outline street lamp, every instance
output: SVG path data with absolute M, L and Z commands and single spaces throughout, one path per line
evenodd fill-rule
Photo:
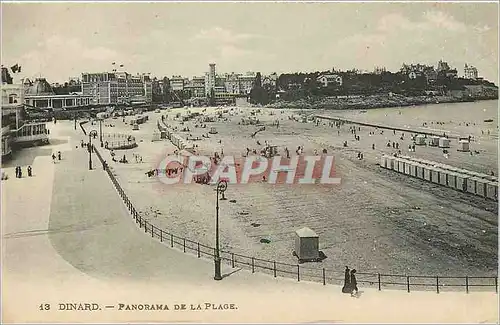
M 102 132 L 102 119 L 99 119 L 100 133 L 100 146 L 103 147 Z
M 216 249 L 214 261 L 215 265 L 215 273 L 214 280 L 222 280 L 221 271 L 221 261 L 219 247 L 219 193 L 221 193 L 223 198 L 225 199 L 224 194 L 227 188 L 227 181 L 223 180 L 219 180 L 217 184 L 216 193 L 217 193 L 216 206 Z
M 76 131 L 77 127 L 77 116 L 75 112 L 74 117 L 74 128 Z
M 89 142 L 88 146 L 89 158 L 89 170 L 92 170 L 92 137 L 94 137 L 94 139 L 97 135 L 97 131 L 95 130 L 93 130 L 89 132 Z

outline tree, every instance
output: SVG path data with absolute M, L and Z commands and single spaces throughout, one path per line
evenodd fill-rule
M 4 83 L 8 84 L 12 84 L 13 80 L 7 68 L 3 67 L 1 69 L 1 82 Z
M 256 74 L 254 85 L 256 87 L 261 87 L 262 85 L 262 79 L 261 74 L 262 73 L 258 72 Z

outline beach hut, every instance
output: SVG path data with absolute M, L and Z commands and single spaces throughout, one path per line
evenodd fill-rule
M 415 145 L 423 145 L 427 144 L 425 142 L 425 136 L 423 135 L 419 135 L 415 136 Z
M 467 152 L 470 150 L 470 146 L 468 141 L 466 140 L 460 140 L 458 144 L 458 148 L 457 149 L 458 151 Z
M 428 145 L 430 146 L 434 146 L 435 147 L 439 145 L 439 139 L 441 139 L 437 136 L 431 136 L 428 141 Z
M 387 157 L 386 155 L 382 155 L 380 162 L 380 167 L 387 168 Z
M 398 171 L 401 173 L 405 173 L 405 160 L 400 158 L 398 161 Z
M 487 182 L 486 185 L 486 197 L 487 197 L 493 200 L 497 200 L 498 194 L 498 183 L 496 182 Z
M 450 140 L 447 138 L 442 137 L 442 138 L 439 139 L 439 147 L 442 148 L 449 148 L 450 146 Z
M 392 170 L 394 165 L 394 159 L 396 159 L 392 156 L 386 156 L 387 160 L 387 167 L 385 168 L 390 169 Z
M 467 192 L 471 194 L 476 194 L 476 186 L 477 178 L 475 177 L 469 177 L 467 180 Z
M 454 172 L 448 172 L 447 175 L 447 186 L 451 188 L 456 189 L 456 179 L 458 174 Z
M 467 176 L 463 174 L 458 173 L 456 174 L 456 178 L 455 189 L 456 189 L 460 191 L 466 192 L 468 188 L 467 186 L 468 178 Z
M 439 184 L 446 186 L 448 186 L 448 173 L 450 172 L 444 169 L 439 168 L 438 170 L 437 168 L 439 175 Z
M 424 179 L 424 170 L 425 166 L 421 164 L 417 164 L 416 167 L 416 177 L 420 179 Z
M 423 175 L 425 180 L 430 181 L 432 180 L 432 177 L 431 168 L 434 168 L 429 166 L 424 166 L 423 171 Z
M 307 227 L 305 227 L 296 231 L 295 246 L 295 253 L 300 263 L 310 261 L 317 261 L 319 258 L 319 237 L 314 231 Z
M 411 170 L 412 162 L 407 160 L 405 160 L 404 165 L 404 174 L 409 175 L 411 175 Z
M 431 170 L 431 181 L 434 183 L 438 184 L 440 183 L 439 174 L 439 169 L 433 167 L 428 168 Z
M 488 182 L 487 180 L 479 178 L 476 178 L 476 195 L 484 197 L 486 196 L 487 190 L 486 185 Z
M 392 170 L 397 171 L 398 171 L 399 165 L 399 158 L 395 157 L 392 160 Z
M 410 170 L 410 175 L 414 177 L 417 177 L 417 164 L 414 162 L 410 162 L 412 163 L 408 163 Z

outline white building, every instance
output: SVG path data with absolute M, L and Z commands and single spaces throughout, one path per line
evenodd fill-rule
M 243 95 L 248 95 L 252 89 L 254 85 L 256 76 L 256 73 L 252 72 L 248 72 L 244 75 L 240 75 L 238 78 L 239 84 L 239 93 Z
M 144 97 L 146 102 L 152 102 L 152 83 L 148 75 L 142 74 L 132 75 L 126 72 L 115 72 L 111 73 L 107 72 L 101 73 L 82 73 L 82 93 L 93 97 L 92 104 L 118 104 L 130 102 L 133 98 L 140 97 Z
M 341 86 L 343 83 L 342 77 L 338 75 L 334 74 L 324 74 L 317 77 L 317 82 L 321 84 L 322 87 L 328 87 L 328 86 L 333 84 L 334 85 Z
M 477 79 L 478 77 L 478 71 L 476 67 L 466 64 L 465 63 L 464 70 L 464 77 L 467 79 Z
M 182 76 L 171 76 L 173 77 L 169 80 L 170 84 L 170 89 L 173 91 L 182 91 L 184 90 L 185 80 Z
M 1 110 L 2 114 L 1 125 L 1 149 L 2 159 L 8 158 L 12 154 L 14 146 L 41 144 L 48 142 L 48 134 L 45 123 L 36 122 L 36 123 L 25 122 L 25 111 L 24 106 L 25 96 L 24 94 L 25 90 L 23 84 L 2 84 L 1 91 Z
M 36 108 L 58 110 L 72 109 L 84 106 L 88 106 L 92 104 L 93 96 L 91 95 L 84 95 L 76 93 L 74 94 L 60 95 L 56 95 L 52 89 L 52 88 L 45 78 L 37 78 L 29 87 L 25 88 L 24 100 L 24 104 Z

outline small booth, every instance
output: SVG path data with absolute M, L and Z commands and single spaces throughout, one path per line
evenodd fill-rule
M 398 170 L 400 173 L 404 173 L 405 171 L 405 160 L 403 159 L 399 159 L 398 162 Z
M 476 194 L 476 185 L 477 181 L 476 177 L 469 177 L 467 181 L 467 192 L 471 194 Z
M 217 134 L 218 133 L 215 127 L 211 127 L 209 131 L 210 134 Z
M 406 160 L 404 164 L 404 174 L 409 175 L 411 175 L 411 170 L 412 162 L 407 160 Z
M 433 167 L 427 166 L 426 166 L 422 169 L 424 169 L 423 175 L 424 173 L 424 179 L 428 181 L 431 181 L 432 180 L 432 176 L 431 169 Z
M 468 177 L 462 174 L 457 174 L 456 179 L 455 189 L 465 192 L 467 191 L 468 187 L 467 188 Z
M 447 186 L 448 184 L 448 180 L 447 182 L 448 176 L 449 171 L 443 170 L 445 169 L 438 168 L 437 170 L 439 174 L 439 184 L 442 185 Z
M 447 138 L 442 137 L 442 138 L 439 139 L 439 147 L 442 148 L 450 148 L 450 140 Z
M 133 123 L 135 124 L 132 124 L 132 130 L 139 130 L 139 125 L 137 123 Z
M 454 172 L 448 172 L 447 177 L 447 183 L 448 187 L 455 189 L 456 189 L 456 182 L 457 176 L 458 174 Z
M 437 147 L 439 144 L 440 138 L 437 136 L 431 136 L 429 139 L 428 145 L 431 146 Z
M 417 164 L 414 162 L 410 163 L 412 164 L 408 163 L 410 170 L 410 175 L 414 177 L 417 177 Z
M 470 146 L 469 141 L 465 140 L 460 140 L 458 144 L 458 151 L 467 152 L 470 150 Z
M 428 168 L 431 170 L 431 181 L 434 183 L 439 184 L 439 169 L 433 167 Z
M 399 158 L 395 157 L 392 160 L 392 166 L 391 164 L 392 170 L 397 171 L 398 171 L 399 165 Z
M 421 164 L 417 164 L 416 167 L 416 177 L 420 179 L 424 179 L 424 170 L 425 166 Z
M 498 190 L 498 183 L 494 182 L 487 182 L 486 185 L 486 197 L 493 200 L 497 200 Z
M 307 227 L 305 227 L 296 231 L 295 248 L 294 255 L 297 256 L 299 263 L 311 261 L 318 261 L 320 257 L 319 254 L 319 237 L 314 231 Z
M 387 168 L 387 162 L 388 164 L 387 157 L 386 155 L 382 155 L 380 162 L 380 167 Z
M 488 181 L 484 179 L 478 178 L 476 178 L 476 195 L 483 197 L 485 197 L 487 192 L 486 185 Z
M 425 136 L 423 135 L 419 135 L 415 136 L 415 145 L 423 145 L 427 144 L 425 142 Z
M 393 169 L 394 161 L 394 157 L 392 156 L 386 156 L 386 168 L 391 170 Z

